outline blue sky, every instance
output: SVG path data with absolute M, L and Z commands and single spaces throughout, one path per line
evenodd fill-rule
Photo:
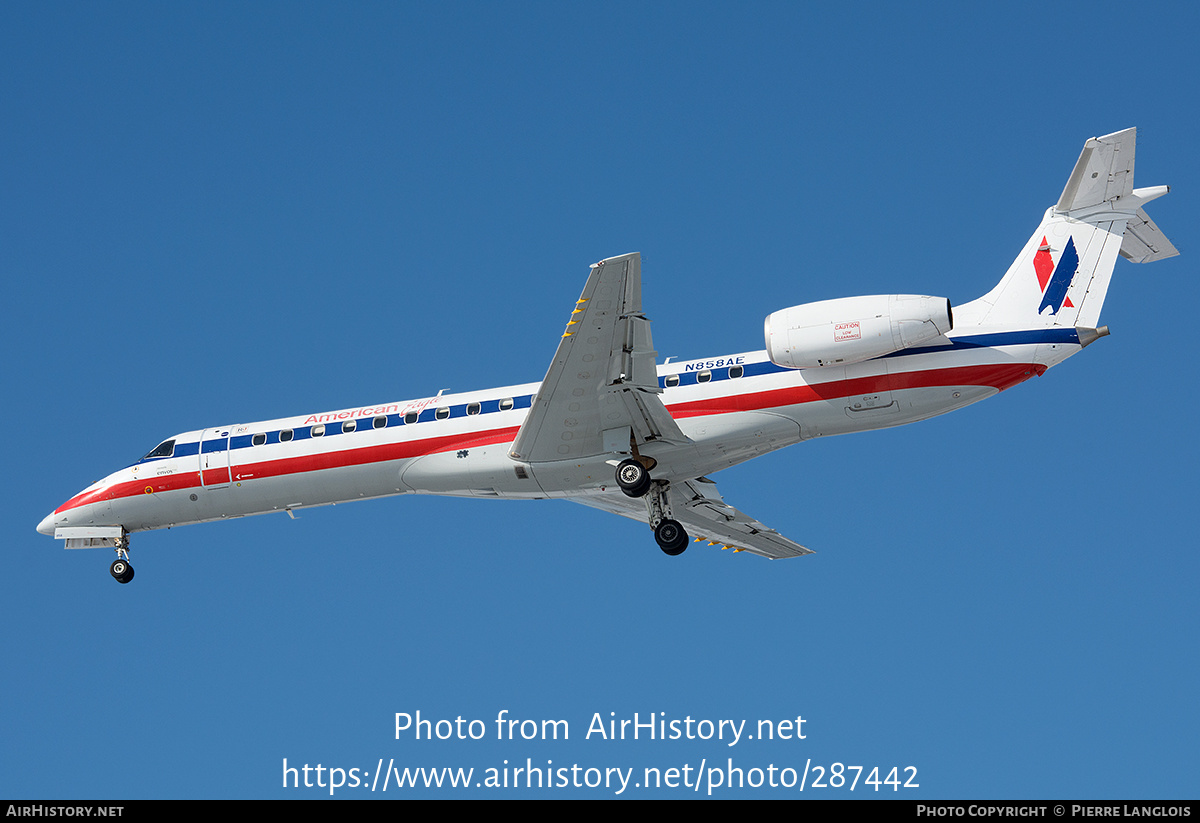
M 327 797 L 328 789 L 282 789 L 282 764 L 367 769 L 382 761 L 404 766 L 634 768 L 851 766 L 916 768 L 919 787 L 878 793 L 904 797 L 1196 797 L 1197 650 L 1193 337 L 1196 204 L 1195 13 L 1181 4 L 868 5 L 578 4 L 8 4 L 0 8 L 0 260 L 6 285 L 7 489 L 0 511 L 11 554 L 3 592 L 1 797 Z M 1145 268 L 1119 261 L 1103 318 L 1114 334 L 1041 378 L 959 413 L 905 428 L 802 444 L 717 475 L 725 498 L 819 554 L 787 563 L 701 549 L 667 559 L 638 524 L 565 502 L 515 503 L 407 497 L 134 536 L 134 583 L 112 582 L 106 552 L 68 552 L 33 528 L 58 503 L 179 431 L 540 379 L 592 261 L 633 250 L 643 252 L 644 301 L 660 356 L 699 357 L 762 348 L 762 318 L 789 305 L 854 294 L 927 292 L 965 303 L 993 286 L 1061 189 L 1085 138 L 1139 126 L 1137 184 L 1174 187 L 1149 210 L 1183 256 Z M 631 718 L 806 721 L 804 741 L 584 740 L 592 716 Z M 484 741 L 395 739 L 395 713 L 486 722 Z M 496 741 L 494 718 L 504 709 L 510 718 L 568 720 L 570 741 Z M 419 792 L 439 796 L 609 797 L 612 788 Z M 714 797 L 875 796 L 843 789 L 717 788 Z M 688 797 L 692 790 L 639 788 L 625 796 Z M 397 797 L 346 787 L 340 797 Z

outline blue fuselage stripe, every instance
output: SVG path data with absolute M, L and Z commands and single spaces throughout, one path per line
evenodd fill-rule
M 948 345 L 904 349 L 883 357 L 896 357 L 930 353 L 1014 345 L 1059 344 L 1079 344 L 1078 334 L 1074 328 L 1047 328 L 1035 330 L 984 334 L 951 338 Z M 406 423 L 404 413 L 354 417 L 355 429 L 350 432 L 343 432 L 343 420 L 291 428 L 293 441 L 312 439 L 313 427 L 324 426 L 324 437 L 374 430 L 374 418 L 386 415 L 388 428 L 436 421 L 438 409 L 449 409 L 448 420 L 468 416 L 468 407 L 478 404 L 480 415 L 500 412 L 501 398 L 485 400 L 440 407 L 431 406 L 421 410 L 413 423 Z M 699 385 L 699 374 L 709 374 L 709 383 L 742 378 L 730 376 L 730 368 L 742 367 L 742 377 L 753 377 L 795 371 L 766 360 L 744 363 L 741 356 L 717 359 L 733 365 L 709 369 L 684 371 L 659 377 L 659 387 L 666 389 L 668 378 L 678 378 L 677 386 Z M 252 447 L 255 434 L 266 434 L 265 445 L 282 443 L 280 433 L 289 429 L 276 430 L 215 438 L 203 441 L 203 454 Z M 139 459 L 134 465 L 198 454 L 202 445 L 195 442 L 177 443 L 171 456 Z M 513 409 L 526 409 L 532 406 L 533 394 L 512 397 Z

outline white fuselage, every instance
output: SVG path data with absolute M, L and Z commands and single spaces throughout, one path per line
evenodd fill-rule
M 108 476 L 71 498 L 42 521 L 37 530 L 52 535 L 57 527 L 120 526 L 131 532 L 406 493 L 530 499 L 593 494 L 614 488 L 613 461 L 607 457 L 526 464 L 510 457 L 511 446 L 540 386 L 528 384 L 187 432 L 174 436 L 172 445 Z M 658 366 L 663 403 L 691 443 L 686 447 L 646 444 L 640 452 L 656 461 L 655 477 L 668 480 L 705 476 L 766 452 L 815 437 L 876 429 L 917 421 L 966 406 L 1036 375 L 1082 348 L 1073 328 L 1050 327 L 1026 331 L 971 329 L 922 347 L 848 366 L 788 370 L 770 363 L 764 351 Z

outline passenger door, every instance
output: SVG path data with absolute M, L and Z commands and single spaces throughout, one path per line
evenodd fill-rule
M 231 480 L 230 455 L 229 445 L 230 439 L 230 429 L 209 429 L 202 431 L 199 456 L 199 468 L 202 488 L 215 489 L 229 487 Z

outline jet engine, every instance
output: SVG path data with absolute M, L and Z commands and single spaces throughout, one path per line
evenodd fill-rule
M 940 337 L 954 328 L 949 299 L 937 297 L 910 295 L 875 295 L 844 298 L 804 304 L 775 312 L 766 318 L 764 329 L 767 354 L 776 365 L 794 369 L 853 364 L 915 346 Z

